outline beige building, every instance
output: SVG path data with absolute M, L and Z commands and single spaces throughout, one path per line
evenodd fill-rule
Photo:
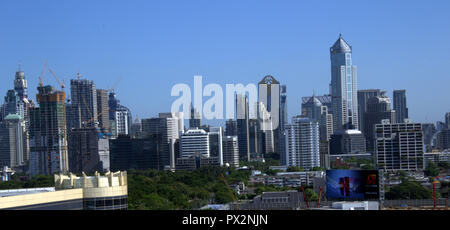
M 127 175 L 126 171 L 122 172 L 109 172 L 102 176 L 96 172 L 94 176 L 88 176 L 83 173 L 83 176 L 79 177 L 73 174 L 67 175 L 55 175 L 55 187 L 49 188 L 18 189 L 14 190 L 0 190 L 0 209 L 27 210 L 116 210 L 128 208 L 128 202 Z

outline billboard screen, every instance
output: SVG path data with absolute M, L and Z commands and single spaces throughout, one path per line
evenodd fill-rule
M 326 194 L 328 199 L 356 200 L 370 199 L 370 200 L 379 198 L 379 185 L 378 170 L 327 170 L 326 179 Z

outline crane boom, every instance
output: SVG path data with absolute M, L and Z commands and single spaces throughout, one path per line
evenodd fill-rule
M 57 82 L 63 91 L 65 87 L 64 83 L 65 82 L 61 83 L 56 75 L 52 70 L 52 69 L 49 68 L 49 70 L 52 75 Z
M 43 68 L 39 78 L 39 84 L 42 88 L 43 84 L 43 80 L 47 64 L 47 59 L 45 59 L 44 62 Z
M 240 210 L 239 207 L 236 197 L 235 197 L 233 192 L 227 182 L 223 174 L 221 174 L 221 177 L 228 189 L 233 199 L 237 206 L 237 209 Z

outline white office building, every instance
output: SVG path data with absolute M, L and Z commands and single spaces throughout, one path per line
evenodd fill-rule
M 183 134 L 182 135 L 180 139 L 180 153 L 181 157 L 185 157 L 198 155 L 202 155 L 208 157 L 210 157 L 209 138 L 209 134 L 205 131 L 203 129 L 193 128 L 195 129 L 190 129 Z
M 292 123 L 286 126 L 286 152 L 287 166 L 296 166 L 300 167 L 304 169 L 309 169 L 320 166 L 319 139 L 319 126 L 318 122 L 304 117 L 298 116 L 293 118 Z

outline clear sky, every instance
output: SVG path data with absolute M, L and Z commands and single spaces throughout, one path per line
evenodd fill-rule
M 422 1 L 343 1 L 314 1 L 212 0 L 116 1 L 110 0 L 83 1 L 27 1 L 17 0 L 13 1 L 0 1 L 0 97 L 4 97 L 6 90 L 12 88 L 14 74 L 20 62 L 29 83 L 30 93 L 33 101 L 45 58 L 57 75 L 67 83 L 80 71 L 84 78 L 94 80 L 98 88 L 109 88 L 121 75 L 123 79 L 117 87 L 116 92 L 121 102 L 141 118 L 156 116 L 158 112 L 170 111 L 170 106 L 176 98 L 170 96 L 171 87 L 178 83 L 193 84 L 193 75 L 203 75 L 203 84 L 214 83 L 224 85 L 228 83 L 256 83 L 269 73 L 287 86 L 289 116 L 300 114 L 301 96 L 329 93 L 330 65 L 329 48 L 337 39 L 340 33 L 353 47 L 353 62 L 358 68 L 358 89 L 379 88 L 387 91 L 391 98 L 393 89 L 406 89 L 410 116 L 414 121 L 433 122 L 443 119 L 444 113 L 450 111 L 450 0 Z M 48 71 L 45 76 L 45 83 L 58 86 Z

